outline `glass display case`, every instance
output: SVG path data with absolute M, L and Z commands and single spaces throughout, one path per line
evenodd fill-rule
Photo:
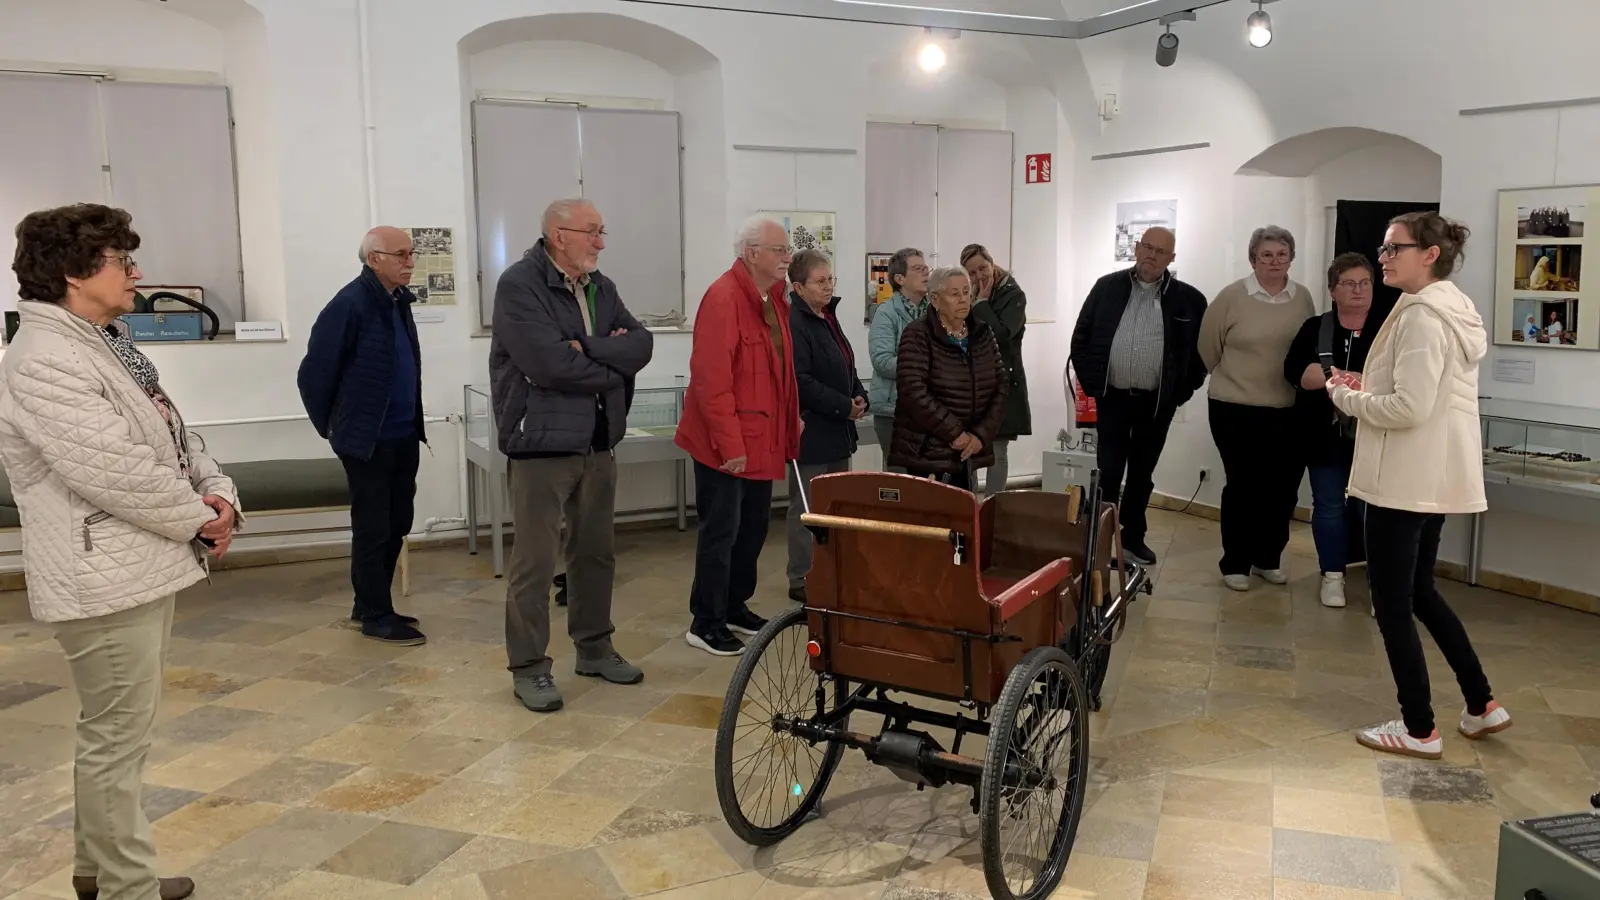
M 1600 410 L 1499 399 L 1480 399 L 1480 411 L 1484 453 L 1485 480 L 1504 483 L 1517 482 L 1600 495 Z
M 485 385 L 468 385 L 464 386 L 463 423 L 467 441 L 484 450 L 492 450 L 496 448 L 496 440 L 490 398 L 489 387 Z
M 632 403 L 627 419 L 628 430 L 624 440 L 654 437 L 672 438 L 682 413 L 687 381 L 686 376 L 675 376 L 670 378 L 640 379 L 636 384 Z

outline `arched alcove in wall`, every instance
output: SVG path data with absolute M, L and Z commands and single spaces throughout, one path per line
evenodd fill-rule
M 606 12 L 533 16 L 490 23 L 464 36 L 458 44 L 465 104 L 539 103 L 576 105 L 585 110 L 637 110 L 676 113 L 681 152 L 676 179 L 668 166 L 636 191 L 604 186 L 577 158 L 583 195 L 596 198 L 611 238 L 603 265 L 624 291 L 641 297 L 648 288 L 645 279 L 705 285 L 726 265 L 724 245 L 727 168 L 722 74 L 720 60 L 700 44 L 660 25 Z M 530 222 L 476 221 L 470 237 L 478 251 L 484 279 L 480 307 L 486 325 L 492 310 L 493 275 L 538 237 Z M 651 223 L 630 208 L 653 199 L 680 202 L 681 252 L 665 247 L 661 235 L 670 223 Z M 480 210 L 482 183 L 496 164 L 470 131 L 465 137 L 478 186 L 467 185 L 469 209 Z M 563 176 L 547 179 L 548 185 L 523 184 L 530 201 L 540 207 L 570 190 Z M 581 154 L 586 159 L 598 152 L 589 140 L 598 129 L 592 129 L 580 139 Z M 677 324 L 655 309 L 652 324 Z M 687 297 L 678 314 L 686 312 L 692 299 Z M 647 165 L 663 167 L 661 159 L 652 158 Z M 666 270 L 676 262 L 683 272 Z M 669 192 L 682 185 L 677 198 Z
M 1235 231 L 1242 234 L 1267 223 L 1289 228 L 1297 237 L 1297 258 L 1293 275 L 1311 288 L 1320 308 L 1327 304 L 1324 276 L 1333 254 L 1337 203 L 1342 200 L 1426 205 L 1439 203 L 1441 180 L 1441 157 L 1434 151 L 1401 135 L 1359 127 L 1332 127 L 1285 138 L 1255 155 L 1235 171 Z M 1368 241 L 1375 247 L 1382 237 Z

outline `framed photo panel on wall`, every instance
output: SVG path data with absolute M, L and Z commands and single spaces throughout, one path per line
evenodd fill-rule
M 864 322 L 869 325 L 879 305 L 886 302 L 892 297 L 893 289 L 889 282 L 888 268 L 893 254 L 887 253 L 867 253 L 866 259 L 867 278 L 864 295 L 865 303 Z
M 1496 345 L 1549 348 L 1555 350 L 1600 350 L 1600 282 L 1584 271 L 1584 260 L 1596 240 L 1587 227 L 1590 208 L 1600 213 L 1600 184 L 1500 191 L 1493 340 Z

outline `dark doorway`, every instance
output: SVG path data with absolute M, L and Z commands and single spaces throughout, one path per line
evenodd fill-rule
M 1376 272 L 1372 310 L 1368 317 L 1369 327 L 1380 327 L 1398 300 L 1400 291 L 1383 284 L 1377 258 L 1377 249 L 1382 243 L 1389 223 L 1395 216 L 1414 211 L 1439 211 L 1439 203 L 1338 200 L 1336 204 L 1337 219 L 1335 228 L 1334 251 L 1336 255 L 1348 252 L 1360 253 L 1368 259 Z

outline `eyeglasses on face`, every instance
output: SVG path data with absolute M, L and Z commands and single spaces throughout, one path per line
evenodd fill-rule
M 1370 290 L 1373 286 L 1373 281 L 1369 279 L 1353 280 L 1345 279 L 1337 282 L 1338 287 L 1351 291 L 1361 291 Z
M 112 255 L 104 255 L 103 258 L 109 261 L 115 262 L 121 266 L 125 274 L 132 274 L 138 267 L 136 262 L 129 254 L 114 254 Z
M 1137 246 L 1140 251 L 1159 256 L 1169 254 L 1173 251 L 1141 241 Z
M 1393 242 L 1380 245 L 1378 249 L 1378 254 L 1380 258 L 1391 257 L 1397 256 L 1401 250 L 1420 247 L 1420 244 L 1413 242 Z
M 931 273 L 931 268 L 923 263 L 918 265 L 912 265 L 908 267 L 908 272 L 925 275 Z
M 592 241 L 598 239 L 604 239 L 609 236 L 605 228 L 578 229 L 558 226 L 557 230 L 564 232 L 580 234 Z
M 820 288 L 827 288 L 831 289 L 836 283 L 835 276 L 823 276 L 811 279 L 806 282 L 807 286 L 812 286 Z
M 413 260 L 416 255 L 415 251 L 410 249 L 399 251 L 371 251 L 379 255 L 394 256 L 403 263 Z

